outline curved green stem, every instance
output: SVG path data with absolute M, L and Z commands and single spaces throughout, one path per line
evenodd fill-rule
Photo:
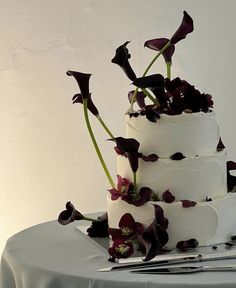
M 152 60 L 145 70 L 142 76 L 142 77 L 146 76 L 146 75 L 154 63 L 165 50 L 171 45 L 170 41 L 167 42 L 167 43 L 158 53 Z M 136 88 L 132 98 L 130 108 L 129 110 L 133 110 L 133 105 L 135 101 L 138 90 L 138 88 Z
M 157 98 L 155 98 L 151 95 L 147 89 L 143 88 L 142 89 L 143 93 L 156 105 L 159 106 L 159 102 Z
M 101 115 L 96 115 L 97 118 L 105 130 L 111 138 L 114 138 L 113 134 L 111 132 L 106 125 L 100 116 Z
M 100 220 L 87 217 L 84 217 L 83 220 L 87 221 L 96 222 L 100 222 Z
M 91 127 L 88 115 L 87 103 L 88 101 L 87 99 L 83 99 L 84 115 L 86 124 L 92 141 L 97 154 L 102 166 L 110 184 L 113 187 L 111 188 L 115 188 L 115 185 L 110 174 L 103 158 L 97 143 Z
M 170 79 L 171 79 L 171 67 L 172 63 L 170 62 L 166 62 L 167 72 L 167 78 Z

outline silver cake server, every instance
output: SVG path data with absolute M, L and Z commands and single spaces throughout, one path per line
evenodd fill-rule
M 221 260 L 232 259 L 236 259 L 236 257 L 235 253 L 231 254 L 228 253 L 230 252 L 220 252 L 216 254 L 213 253 L 209 254 L 202 254 L 190 255 L 188 256 L 186 255 L 181 258 L 174 258 L 166 260 L 158 260 L 147 262 L 127 264 L 119 265 L 111 267 L 102 268 L 97 270 L 99 272 L 106 272 L 118 270 L 137 269 L 141 268 L 145 268 L 161 266 L 177 264 L 180 264 L 189 263 L 206 261 Z
M 164 267 L 148 269 L 136 270 L 129 271 L 132 273 L 143 274 L 181 274 L 192 273 L 210 271 L 212 272 L 217 271 L 236 271 L 236 265 L 227 265 L 225 266 L 193 266 L 173 267 Z

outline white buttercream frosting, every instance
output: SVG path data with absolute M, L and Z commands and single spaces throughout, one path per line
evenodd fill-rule
M 214 153 L 216 150 L 217 145 L 219 141 L 219 129 L 215 119 L 215 115 L 214 112 L 204 113 L 203 111 L 198 113 L 183 113 L 180 115 L 173 115 L 161 114 L 159 119 L 154 123 L 149 121 L 145 116 L 131 117 L 126 114 L 126 131 L 127 137 L 136 139 L 140 144 L 140 153 L 147 154 L 155 153 L 162 158 L 167 158 L 177 152 L 180 152 L 189 157 L 195 156 L 208 155 Z
M 151 188 L 154 192 L 158 193 L 159 198 L 161 199 L 162 193 L 169 189 L 176 198 L 176 201 L 187 199 L 197 201 L 203 201 L 207 198 L 211 197 L 215 198 L 219 197 L 223 197 L 227 194 L 226 187 L 226 155 L 224 151 L 220 152 L 217 152 L 212 155 L 194 158 L 185 158 L 181 160 L 159 159 L 155 162 L 146 162 L 139 158 L 139 167 L 137 173 L 137 179 L 138 187 L 140 188 L 145 186 Z M 119 155 L 117 158 L 117 174 L 132 181 L 132 171 L 129 162 L 127 158 Z
M 108 207 L 109 227 L 118 228 L 119 221 L 124 213 L 130 213 L 134 217 L 135 221 L 143 223 L 146 227 L 151 224 L 154 218 L 154 204 L 161 206 L 164 211 L 164 216 L 168 219 L 169 223 L 167 230 L 169 240 L 165 247 L 174 248 L 179 241 L 188 240 L 192 238 L 196 238 L 200 245 L 206 245 L 222 243 L 229 241 L 231 236 L 236 234 L 236 219 L 235 215 L 236 199 L 236 193 L 228 193 L 224 198 L 206 202 L 197 203 L 194 207 L 184 208 L 182 206 L 182 202 L 174 202 L 169 204 L 162 201 L 153 202 L 149 202 L 140 207 L 136 207 L 127 203 L 120 199 L 113 201 L 108 195 Z

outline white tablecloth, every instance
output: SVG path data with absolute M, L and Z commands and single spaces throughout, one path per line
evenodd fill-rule
M 211 287 L 223 288 L 236 287 L 236 272 L 204 272 L 195 274 L 177 275 L 144 275 L 132 274 L 128 271 L 110 272 L 96 272 L 97 269 L 112 265 L 107 261 L 108 257 L 107 251 L 78 230 L 73 223 L 67 226 L 62 226 L 55 221 L 53 221 L 34 226 L 15 235 L 8 240 L 2 256 L 0 269 L 0 288 L 122 288 L 182 288 L 187 287 L 196 288 Z M 236 260 L 229 260 L 223 264 L 236 263 Z

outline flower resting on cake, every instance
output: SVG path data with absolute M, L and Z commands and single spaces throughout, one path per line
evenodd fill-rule
M 135 221 L 131 214 L 129 213 L 125 213 L 121 218 L 119 224 L 119 229 L 113 228 L 109 228 L 109 233 L 111 236 L 113 241 L 114 240 L 120 239 L 127 240 L 131 240 L 135 239 L 140 235 L 143 233 L 144 229 L 143 225 L 140 223 Z

